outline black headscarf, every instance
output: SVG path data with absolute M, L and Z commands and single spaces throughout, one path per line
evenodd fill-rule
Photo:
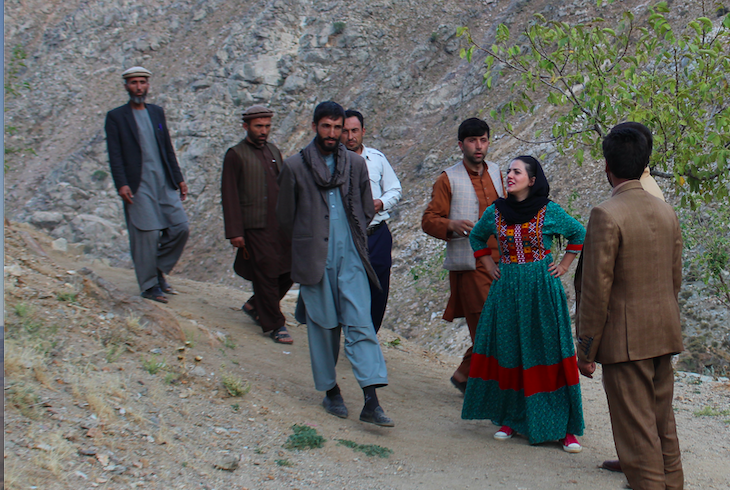
M 528 197 L 522 201 L 517 201 L 513 195 L 510 195 L 506 198 L 499 198 L 495 203 L 496 207 L 505 220 L 509 224 L 521 224 L 530 221 L 550 200 L 548 197 L 550 188 L 541 165 L 538 160 L 531 156 L 519 156 L 514 159 L 524 162 L 529 176 L 530 170 L 534 170 L 535 183 L 530 188 Z

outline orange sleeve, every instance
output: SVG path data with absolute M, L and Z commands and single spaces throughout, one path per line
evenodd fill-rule
M 442 172 L 433 187 L 431 200 L 424 212 L 422 219 L 422 228 L 425 233 L 436 238 L 444 240 L 449 240 L 451 234 L 448 230 L 451 197 L 452 197 L 449 179 L 446 173 Z

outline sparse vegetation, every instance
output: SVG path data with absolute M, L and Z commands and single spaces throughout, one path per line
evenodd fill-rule
M 278 466 L 283 466 L 287 467 L 290 466 L 294 466 L 294 463 L 292 462 L 288 459 L 276 459 L 275 462 Z
M 343 33 L 346 28 L 346 23 L 341 21 L 337 21 L 333 23 L 333 33 L 336 35 Z
M 387 342 L 387 345 L 391 347 L 396 347 L 401 345 L 401 341 L 400 337 L 399 337 Z
M 163 359 L 161 362 L 157 354 L 153 354 L 152 357 L 148 358 L 142 357 L 141 361 L 144 369 L 150 374 L 154 375 L 167 365 L 166 364 Z
M 230 337 L 231 336 L 226 335 L 223 339 L 223 345 L 231 350 L 236 348 L 236 345 Z
M 109 176 L 108 172 L 107 172 L 103 170 L 97 170 L 92 173 L 92 179 L 95 181 L 100 182 L 104 180 Z
M 708 406 L 706 406 L 702 409 L 694 412 L 694 416 L 699 417 L 708 417 L 725 416 L 730 415 L 730 409 L 721 409 L 715 408 Z
M 294 433 L 290 435 L 284 445 L 284 448 L 291 450 L 317 449 L 323 447 L 325 440 L 323 436 L 319 435 L 313 427 L 306 425 L 292 425 L 292 429 Z
M 344 439 L 337 439 L 339 445 L 342 445 L 350 448 L 357 452 L 361 452 L 370 457 L 375 456 L 386 458 L 390 456 L 394 452 L 390 449 L 379 445 L 369 444 L 359 444 L 353 441 Z
M 120 357 L 124 350 L 121 344 L 115 343 L 109 343 L 106 348 L 106 353 L 105 358 L 107 363 L 112 363 L 116 361 Z
M 19 381 L 11 384 L 5 391 L 5 399 L 6 407 L 11 406 L 19 410 L 21 414 L 28 418 L 35 419 L 40 418 L 40 412 L 38 406 L 40 402 L 40 398 L 31 385 L 25 382 Z
M 61 292 L 56 295 L 58 302 L 59 301 L 71 303 L 75 303 L 77 300 L 77 293 L 73 292 Z
M 30 306 L 27 303 L 23 302 L 19 302 L 21 303 L 17 303 L 14 307 L 15 314 L 21 318 L 24 318 L 28 316 L 31 310 Z
M 226 390 L 230 396 L 234 397 L 238 397 L 242 396 L 246 394 L 250 391 L 251 387 L 250 383 L 244 383 L 243 379 L 237 376 L 233 375 L 229 373 L 223 373 L 221 377 L 221 381 Z

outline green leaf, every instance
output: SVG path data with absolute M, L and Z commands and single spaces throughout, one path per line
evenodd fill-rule
M 457 37 L 461 37 L 463 35 L 467 32 L 468 32 L 469 27 L 465 27 L 461 26 L 463 27 L 457 27 L 456 34 Z
M 712 22 L 709 18 L 705 17 L 699 17 L 701 18 L 696 19 L 702 23 L 706 33 L 713 29 L 712 28 L 713 26 Z

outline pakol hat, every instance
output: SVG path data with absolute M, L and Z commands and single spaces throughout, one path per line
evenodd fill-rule
M 258 118 L 268 118 L 273 117 L 274 113 L 272 110 L 264 106 L 258 105 L 254 105 L 243 112 L 242 117 L 243 121 L 246 122 Z
M 148 70 L 140 66 L 136 66 L 130 68 L 126 70 L 122 73 L 122 78 L 126 80 L 127 79 L 137 77 L 146 77 L 148 78 L 152 76 L 152 73 Z

